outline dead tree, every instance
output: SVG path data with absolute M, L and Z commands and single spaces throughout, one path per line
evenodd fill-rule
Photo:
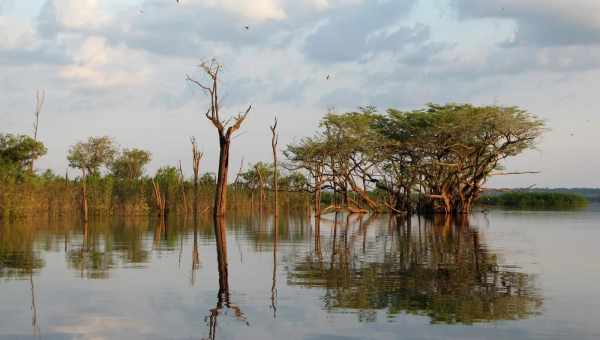
M 45 99 L 45 90 L 39 91 L 39 89 L 36 93 L 36 107 L 34 115 L 33 133 L 33 137 L 36 142 L 37 140 L 38 131 L 39 123 L 39 118 Z M 34 167 L 34 160 L 32 157 L 30 164 L 30 170 L 33 171 Z
M 210 95 L 210 106 L 205 114 L 207 118 L 214 126 L 217 130 L 220 149 L 219 160 L 219 167 L 217 179 L 217 186 L 215 196 L 214 217 L 224 217 L 226 213 L 227 195 L 227 182 L 231 140 L 234 133 L 239 129 L 253 106 L 250 105 L 245 112 L 228 119 L 223 119 L 220 114 L 220 105 L 218 87 L 219 76 L 222 66 L 214 59 L 208 63 L 204 62 L 200 66 L 207 76 L 210 83 L 208 86 L 202 84 L 202 83 L 187 76 L 187 80 L 198 86 Z
M 273 159 L 274 172 L 273 177 L 274 213 L 275 216 L 277 217 L 279 213 L 278 198 L 278 169 L 277 150 L 278 138 L 279 136 L 276 130 L 278 121 L 276 116 L 274 120 L 274 125 L 270 127 L 272 134 L 272 139 L 271 143 L 272 147 Z
M 199 151 L 197 143 L 195 137 L 191 137 L 192 150 L 193 156 L 194 187 L 193 200 L 193 214 L 196 218 L 198 210 L 199 188 L 199 178 L 200 162 L 203 157 L 203 153 Z
M 160 185 L 153 177 L 152 181 L 154 192 L 155 200 L 158 211 L 159 217 L 165 217 L 166 204 L 166 200 L 162 195 L 161 191 L 160 190 Z
M 83 168 L 81 169 L 82 173 L 82 206 L 84 223 L 87 223 L 89 218 L 88 211 L 88 204 L 87 183 L 87 177 L 86 170 Z
M 188 203 L 187 198 L 185 187 L 185 179 L 182 167 L 181 159 L 178 165 L 178 173 L 179 171 L 178 178 L 178 182 L 181 192 L 183 204 L 186 216 L 188 215 L 189 211 Z

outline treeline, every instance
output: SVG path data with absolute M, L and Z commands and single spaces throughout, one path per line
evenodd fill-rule
M 196 214 L 213 209 L 223 201 L 228 206 L 267 207 L 266 202 L 275 199 L 274 191 L 285 194 L 284 203 L 296 202 L 298 207 L 307 207 L 309 194 L 316 215 L 329 211 L 415 213 L 443 212 L 447 214 L 468 213 L 490 176 L 501 173 L 501 161 L 533 147 L 543 131 L 543 122 L 533 115 L 516 107 L 431 104 L 422 109 L 412 111 L 388 110 L 381 114 L 372 107 L 362 108 L 356 112 L 326 114 L 321 123 L 319 132 L 287 147 L 284 152 L 287 159 L 282 166 L 261 162 L 238 170 L 233 183 L 219 184 L 219 177 L 211 173 L 200 174 L 200 162 L 203 155 L 192 138 L 193 175 L 185 177 L 182 165 L 161 167 L 152 177 L 145 174 L 145 168 L 153 157 L 149 151 L 127 148 L 120 150 L 110 137 L 91 137 L 70 147 L 67 158 L 70 167 L 78 170 L 77 177 L 59 176 L 49 170 L 41 174 L 34 172 L 34 162 L 47 152 L 43 143 L 29 136 L 0 134 L 0 212 L 3 217 L 17 217 L 45 213 L 57 215 L 81 211 L 85 221 L 89 215 L 121 214 L 128 215 L 182 213 Z M 272 127 L 274 161 L 276 161 L 276 125 Z M 221 177 L 227 178 L 225 171 Z
M 480 203 L 486 205 L 496 206 L 519 209 L 574 209 L 583 208 L 588 205 L 588 200 L 583 196 L 579 194 L 554 192 L 510 192 L 497 195 L 486 195 L 481 197 Z
M 448 214 L 470 213 L 473 204 L 480 195 L 484 185 L 491 175 L 510 173 L 501 172 L 501 162 L 535 146 L 536 141 L 544 131 L 544 123 L 534 115 L 516 107 L 460 105 L 456 104 L 438 105 L 431 104 L 422 109 L 410 111 L 390 109 L 382 114 L 372 107 L 362 108 L 358 111 L 340 114 L 330 113 L 321 121 L 320 130 L 316 134 L 288 147 L 285 152 L 290 161 L 290 168 L 303 170 L 310 176 L 310 190 L 314 195 L 314 202 L 319 202 L 324 191 L 332 194 L 332 205 L 326 209 L 358 211 L 387 211 L 410 214 L 416 211 L 424 213 L 441 212 Z M 319 215 L 321 207 L 316 203 L 315 208 Z
M 196 165 L 191 172 L 194 176 L 185 176 L 181 165 L 161 167 L 154 175 L 148 176 L 145 169 L 152 159 L 151 152 L 144 150 L 127 148 L 120 150 L 110 137 L 91 137 L 70 147 L 67 158 L 71 167 L 79 170 L 79 174 L 70 178 L 69 174 L 57 175 L 49 169 L 39 175 L 33 170 L 32 163 L 47 152 L 42 143 L 28 136 L 6 134 L 0 136 L 0 218 L 13 218 L 46 214 L 56 216 L 88 213 L 90 216 L 166 214 L 199 214 L 211 211 L 217 181 L 213 173 L 201 174 L 199 170 L 201 155 L 196 144 L 192 143 L 198 171 L 196 176 Z M 273 164 L 259 162 L 245 169 L 240 168 L 234 182 L 229 185 L 230 207 L 270 209 L 266 202 L 271 199 L 274 173 Z M 306 179 L 301 173 L 290 171 L 280 172 L 277 181 L 282 197 L 282 206 L 305 209 L 307 204 Z

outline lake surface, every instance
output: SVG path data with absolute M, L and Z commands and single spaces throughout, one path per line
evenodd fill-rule
M 282 213 L 275 229 L 272 215 L 230 213 L 227 224 L 227 273 L 220 270 L 211 221 L 172 220 L 165 224 L 146 219 L 109 219 L 92 222 L 86 227 L 76 221 L 24 222 L 0 225 L 0 339 L 287 339 L 600 339 L 600 209 L 594 208 L 576 212 L 538 212 L 493 210 L 486 214 L 476 213 L 467 220 L 430 220 L 414 217 L 410 222 L 383 216 L 326 215 L 317 229 L 308 217 Z

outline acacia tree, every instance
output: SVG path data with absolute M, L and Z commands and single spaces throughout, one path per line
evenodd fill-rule
M 533 147 L 544 130 L 544 123 L 534 115 L 515 107 L 480 107 L 456 104 L 438 105 L 430 104 L 423 109 L 405 112 L 391 109 L 384 114 L 379 114 L 371 107 L 343 114 L 328 114 L 321 123 L 322 130 L 318 138 L 306 139 L 296 145 L 288 146 L 286 154 L 296 168 L 307 170 L 313 178 L 316 193 L 323 188 L 332 188 L 335 198 L 340 191 L 343 203 L 350 212 L 354 203 L 348 194 L 350 190 L 358 194 L 371 210 L 378 210 L 378 204 L 370 198 L 368 183 L 388 194 L 383 203 L 393 213 L 409 213 L 413 211 L 414 197 L 419 194 L 419 208 L 453 214 L 461 214 L 470 212 L 473 202 L 478 198 L 487 179 L 501 169 L 501 161 Z M 335 201 L 333 207 L 340 208 Z
M 107 136 L 101 137 L 89 137 L 87 142 L 80 142 L 70 147 L 67 158 L 70 166 L 81 170 L 82 176 L 81 180 L 82 186 L 82 206 L 84 222 L 88 222 L 88 206 L 87 179 L 89 175 L 98 175 L 101 167 L 111 164 L 117 151 L 111 138 Z
M 321 215 L 321 202 L 322 190 L 326 188 L 326 176 L 325 172 L 326 160 L 328 157 L 329 150 L 322 136 L 303 138 L 299 143 L 288 145 L 284 153 L 291 163 L 287 167 L 293 170 L 303 170 L 307 172 L 312 179 L 312 183 L 306 183 L 307 191 L 313 194 L 315 217 L 318 219 Z
M 207 86 L 187 75 L 187 80 L 193 83 L 210 95 L 210 105 L 205 114 L 206 118 L 210 121 L 217 130 L 220 149 L 219 158 L 219 168 L 217 178 L 217 185 L 215 197 L 214 217 L 224 217 L 226 213 L 227 195 L 227 184 L 230 150 L 231 140 L 234 133 L 239 129 L 253 106 L 250 105 L 245 112 L 237 115 L 231 118 L 222 118 L 220 111 L 220 102 L 218 85 L 220 73 L 223 67 L 214 58 L 209 62 L 204 62 L 199 66 L 204 72 L 209 82 Z
M 405 163 L 418 171 L 407 176 L 411 185 L 418 184 L 424 196 L 432 200 L 434 210 L 436 201 L 442 202 L 441 209 L 446 213 L 469 213 L 473 203 L 478 197 L 486 180 L 500 168 L 500 162 L 525 150 L 534 147 L 536 141 L 544 131 L 543 122 L 534 115 L 515 107 L 476 107 L 468 104 L 462 105 L 455 104 L 441 105 L 430 104 L 425 109 L 408 112 L 389 110 L 388 115 L 380 120 L 376 127 L 394 146 L 387 158 L 409 153 Z
M 358 203 L 349 196 L 349 190 L 359 195 L 362 201 L 374 210 L 379 210 L 379 205 L 369 197 L 365 177 L 374 168 L 376 156 L 380 151 L 380 141 L 370 127 L 375 117 L 375 109 L 371 107 L 365 107 L 356 112 L 341 114 L 328 113 L 322 121 L 320 126 L 324 128 L 325 143 L 330 149 L 327 165 L 334 192 L 338 191 L 342 194 L 341 201 L 344 208 L 354 212 L 365 212 L 357 207 Z M 360 183 L 362 179 L 362 188 Z

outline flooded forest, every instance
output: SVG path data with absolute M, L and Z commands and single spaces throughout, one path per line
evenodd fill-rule
M 268 8 L 272 0 L 240 5 L 237 1 L 170 1 L 170 7 L 158 1 L 143 1 L 130 8 L 120 24 L 108 17 L 83 16 L 80 6 L 69 11 L 60 6 L 71 1 L 47 1 L 32 27 L 19 28 L 25 41 L 42 40 L 25 52 L 2 53 L 18 43 L 0 35 L 0 70 L 9 57 L 19 56 L 19 65 L 52 44 L 53 77 L 71 79 L 68 88 L 39 90 L 30 99 L 32 114 L 10 115 L 11 126 L 32 126 L 31 131 L 0 125 L 0 339 L 282 339 L 315 340 L 402 339 L 599 339 L 599 283 L 600 188 L 537 188 L 514 183 L 500 189 L 506 178 L 541 178 L 541 183 L 579 183 L 560 172 L 581 165 L 580 154 L 562 137 L 546 144 L 573 157 L 553 163 L 539 156 L 542 139 L 551 133 L 548 115 L 538 105 L 547 99 L 531 99 L 537 105 L 524 105 L 520 96 L 491 102 L 449 81 L 426 87 L 430 76 L 500 90 L 505 77 L 482 86 L 478 79 L 491 71 L 486 66 L 463 76 L 462 58 L 450 57 L 446 77 L 434 75 L 441 65 L 432 65 L 416 78 L 404 77 L 421 62 L 438 63 L 440 50 L 457 44 L 431 41 L 420 47 L 435 56 L 417 54 L 418 40 L 441 32 L 440 26 L 430 29 L 416 20 L 414 26 L 400 26 L 386 15 L 401 1 L 349 1 L 337 17 L 329 10 L 339 5 L 337 1 L 312 1 L 290 4 L 286 13 Z M 502 64 L 496 68 L 515 77 L 519 72 L 511 62 L 533 65 L 520 44 L 541 34 L 529 26 L 519 29 L 495 49 L 514 48 L 514 55 L 490 58 Z M 211 34 L 189 41 L 182 37 L 238 20 L 243 12 L 249 22 L 223 30 L 236 44 L 215 43 Z M 309 46 L 314 39 L 332 37 L 320 30 L 339 24 L 341 30 L 315 51 L 276 53 L 280 45 Z M 47 117 L 46 106 L 56 99 L 53 111 L 91 109 L 85 123 L 65 124 L 74 115 Z M 58 50 L 74 42 L 81 29 L 92 36 L 73 58 L 61 58 Z M 0 0 L 0 30 L 15 26 L 4 21 L 8 8 L 23 17 L 24 5 Z M 565 57 L 553 63 L 551 48 L 540 57 L 555 71 L 567 69 L 576 58 Z M 321 107 L 310 129 L 291 113 Z M 343 86 L 349 73 L 361 75 L 352 81 L 374 93 L 362 96 Z M 310 87 L 320 97 L 305 106 L 295 87 Z M 398 103 L 384 106 L 343 106 L 355 95 L 365 102 Z M 388 25 L 365 24 L 351 8 L 380 13 L 365 22 Z M 160 30 L 153 35 L 133 34 L 136 22 L 148 19 L 142 31 Z M 187 23 L 201 25 L 169 35 L 161 31 Z M 160 71 L 160 95 L 145 88 Z M 260 55 L 250 45 L 260 42 L 274 45 Z M 184 7 L 209 11 L 197 17 L 181 13 Z M 70 128 L 77 140 L 53 142 Z M 25 101 L 22 92 L 4 104 L 7 108 Z M 198 51 L 210 51 L 215 58 L 189 59 Z M 108 131 L 137 144 L 124 145 L 110 134 L 88 132 Z M 324 58 L 294 68 L 295 59 Z M 292 83 L 270 81 L 294 72 Z M 133 53 L 134 46 L 152 44 L 142 55 Z M 278 105 L 250 94 L 268 93 Z M 343 109 L 324 107 L 339 97 Z M 477 11 L 462 14 L 469 18 L 487 8 L 478 2 Z M 13 86 L 8 75 L 0 84 L 0 90 Z M 294 31 L 301 20 L 309 20 L 311 25 Z M 125 60 L 127 65 L 112 69 L 109 64 Z M 539 169 L 560 168 L 546 177 Z M 312 22 L 314 13 L 331 17 Z M 132 104 L 136 100 L 146 103 L 143 111 Z M 61 22 L 75 12 L 78 21 Z M 178 55 L 165 62 L 156 55 Z M 410 44 L 401 51 L 387 45 Z M 471 67 L 480 62 L 475 56 L 466 63 Z M 107 22 L 115 25 L 100 38 Z M 502 30 L 504 22 L 497 21 L 494 30 Z M 155 144 L 142 144 L 142 140 L 155 138 Z M 381 71 L 397 64 L 406 68 Z M 265 38 L 276 26 L 281 32 Z M 562 76 L 551 85 L 570 80 Z M 283 27 L 277 23 L 295 17 Z M 480 31 L 479 22 L 468 31 Z M 433 102 L 421 101 L 425 93 Z M 54 133 L 45 133 L 53 122 Z M 417 8 L 421 16 L 428 8 Z

